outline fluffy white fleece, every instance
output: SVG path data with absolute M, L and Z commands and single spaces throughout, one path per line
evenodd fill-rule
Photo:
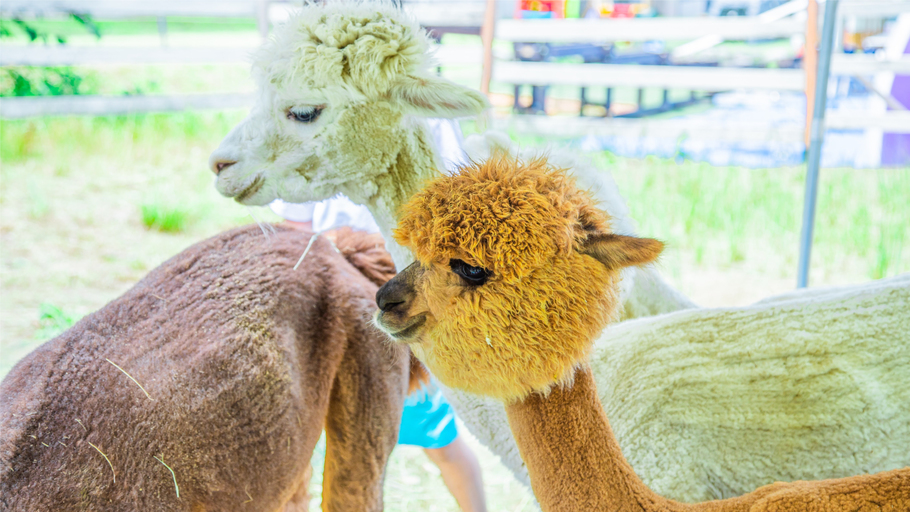
M 618 324 L 606 331 L 591 360 L 603 401 L 626 456 L 647 485 L 664 496 L 683 501 L 700 501 L 742 493 L 776 480 L 811 479 L 879 471 L 910 464 L 910 415 L 907 392 L 910 388 L 907 279 L 902 278 L 830 294 L 813 292 L 805 298 L 734 309 L 691 310 Z M 309 6 L 283 26 L 255 57 L 254 72 L 261 95 L 249 118 L 235 128 L 212 155 L 212 162 L 235 162 L 222 170 L 215 184 L 220 192 L 244 204 L 264 204 L 276 198 L 297 202 L 325 199 L 340 192 L 369 207 L 387 240 L 395 224 L 396 209 L 428 179 L 438 175 L 439 159 L 421 117 L 475 115 L 487 105 L 483 96 L 431 74 L 425 36 L 414 21 L 386 4 L 332 2 L 325 6 Z M 499 456 L 521 482 L 529 483 L 500 403 L 449 389 L 447 394 L 472 434 Z M 625 319 L 695 307 L 693 303 L 667 285 L 652 268 L 626 273 L 621 286 Z M 615 230 L 632 234 L 634 227 L 610 175 L 589 165 L 566 161 L 583 185 L 590 187 L 615 219 Z M 478 158 L 503 135 L 492 134 L 469 143 L 468 152 Z M 411 255 L 391 242 L 388 247 L 400 269 L 411 261 Z M 289 118 L 289 112 L 308 112 L 320 110 L 317 119 L 303 123 Z M 550 158 L 558 163 L 572 155 L 554 151 Z

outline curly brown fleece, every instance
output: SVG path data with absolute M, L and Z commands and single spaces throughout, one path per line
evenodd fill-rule
M 579 190 L 564 170 L 552 168 L 544 159 L 521 163 L 510 157 L 502 156 L 458 170 L 456 174 L 435 180 L 403 206 L 395 240 L 412 249 L 421 264 L 447 270 L 450 260 L 457 259 L 490 272 L 492 277 L 482 286 L 465 290 L 449 300 L 438 298 L 446 306 L 434 309 L 434 321 L 425 335 L 430 342 L 414 346 L 433 373 L 448 386 L 509 401 L 521 399 L 531 392 L 547 390 L 553 382 L 570 380 L 576 362 L 585 358 L 590 349 L 589 340 L 603 329 L 615 309 L 616 295 L 605 293 L 619 274 L 576 250 L 591 234 L 608 229 L 608 215 L 596 209 L 589 193 Z M 536 350 L 525 350 L 510 339 L 534 339 Z
M 0 509 L 14 511 L 54 510 L 161 511 L 305 510 L 310 456 L 324 426 L 328 435 L 323 500 L 325 510 L 381 510 L 384 466 L 395 444 L 407 381 L 407 351 L 387 344 L 385 336 L 368 324 L 377 286 L 363 275 L 379 275 L 391 265 L 384 251 L 373 252 L 376 240 L 356 240 L 357 234 L 341 234 L 336 240 L 363 272 L 351 265 L 324 237 L 318 237 L 298 269 L 293 268 L 312 234 L 281 227 L 266 239 L 256 225 L 230 231 L 192 246 L 163 264 L 123 295 L 25 357 L 0 384 Z

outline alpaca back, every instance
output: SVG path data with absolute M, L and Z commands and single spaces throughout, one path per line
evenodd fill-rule
M 910 367 L 910 315 L 910 275 L 906 275 L 796 300 L 779 300 L 746 307 L 690 310 L 609 326 L 597 343 L 594 365 L 598 391 L 624 454 L 640 476 L 654 490 L 666 496 L 691 496 L 701 500 L 736 496 L 754 489 L 755 482 L 814 480 L 845 477 L 864 472 L 873 473 L 910 466 L 910 409 L 910 389 L 906 385 L 906 368 Z
M 328 410 L 337 371 L 352 343 L 365 345 L 378 366 L 404 384 L 404 353 L 385 346 L 383 336 L 368 325 L 377 286 L 344 259 L 326 240 L 316 240 L 297 270 L 293 269 L 312 234 L 280 227 L 266 238 L 256 226 L 233 229 L 191 247 L 162 264 L 123 295 L 26 356 L 0 384 L 0 507 L 11 510 L 75 509 L 146 510 L 235 509 L 253 496 L 252 510 L 276 510 L 300 487 Z M 389 396 L 402 395 L 403 387 L 389 390 Z
M 343 256 L 365 276 L 378 286 L 382 285 L 396 275 L 395 265 L 390 254 L 384 247 L 385 241 L 379 234 L 353 230 L 347 226 L 332 232 L 335 238 L 335 244 Z M 430 382 L 430 374 L 424 365 L 411 353 L 409 360 L 408 394 L 412 393 L 422 386 Z

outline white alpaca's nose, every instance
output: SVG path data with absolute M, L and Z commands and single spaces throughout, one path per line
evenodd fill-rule
M 220 174 L 224 169 L 236 163 L 236 161 L 222 160 L 216 160 L 211 163 L 211 168 L 216 175 L 216 176 Z
M 238 160 L 235 155 L 231 155 L 231 151 L 225 151 L 222 143 L 222 147 L 220 147 L 210 155 L 208 163 L 210 168 L 215 174 L 217 176 L 225 169 L 237 163 Z
M 245 120 L 233 128 L 221 142 L 217 149 L 211 153 L 208 162 L 209 167 L 217 177 L 222 171 L 235 164 L 241 159 L 242 143 L 242 136 L 247 123 Z

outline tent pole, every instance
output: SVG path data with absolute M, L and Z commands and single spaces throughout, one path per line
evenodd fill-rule
M 813 116 L 811 120 L 810 137 L 807 159 L 807 170 L 802 228 L 800 240 L 800 250 L 798 266 L 797 288 L 807 287 L 811 247 L 813 234 L 821 153 L 825 129 L 824 123 L 827 89 L 831 58 L 838 0 L 827 0 L 818 61 L 818 72 L 816 77 Z M 807 46 L 807 52 L 816 50 Z

